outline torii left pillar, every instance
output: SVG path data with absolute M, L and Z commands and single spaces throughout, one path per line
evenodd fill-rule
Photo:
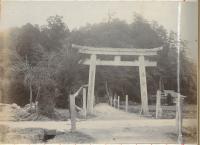
M 97 55 L 93 54 L 90 56 L 90 60 L 89 73 L 88 88 L 87 106 L 87 113 L 89 114 L 93 114 L 94 99 L 94 95 L 95 81 L 96 65 L 96 56 Z

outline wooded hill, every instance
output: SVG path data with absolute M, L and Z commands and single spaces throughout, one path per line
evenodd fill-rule
M 72 30 L 68 30 L 67 23 L 64 23 L 61 16 L 52 16 L 47 19 L 47 25 L 42 26 L 34 25 L 29 23 L 19 28 L 11 28 L 8 38 L 9 44 L 9 78 L 10 81 L 8 89 L 4 89 L 4 98 L 8 98 L 7 102 L 15 102 L 20 105 L 24 105 L 30 102 L 38 101 L 40 113 L 53 112 L 54 106 L 63 107 L 68 107 L 68 98 L 69 94 L 77 90 L 82 84 L 87 84 L 88 78 L 88 66 L 80 65 L 78 60 L 86 56 L 80 56 L 75 49 L 70 46 L 75 44 L 100 47 L 141 48 L 150 48 L 163 46 L 163 50 L 156 57 L 147 59 L 155 59 L 159 66 L 147 69 L 147 79 L 148 95 L 155 95 L 156 91 L 159 87 L 159 81 L 162 80 L 162 89 L 173 90 L 177 90 L 177 61 L 176 34 L 173 32 L 169 32 L 155 21 L 149 22 L 139 15 L 135 15 L 132 23 L 130 24 L 118 19 L 112 18 L 107 21 L 96 24 L 91 24 Z M 130 99 L 140 103 L 139 71 L 137 67 L 110 67 L 98 66 L 96 74 L 95 95 L 97 98 L 104 97 L 106 92 L 105 87 L 107 83 L 110 93 L 122 96 L 128 94 Z M 196 69 L 195 64 L 188 59 L 185 50 L 189 49 L 184 40 L 181 41 L 180 63 L 180 72 L 181 94 L 187 96 L 186 103 L 196 103 L 197 96 L 196 92 Z M 126 57 L 125 59 L 135 59 Z M 110 59 L 109 57 L 103 59 Z

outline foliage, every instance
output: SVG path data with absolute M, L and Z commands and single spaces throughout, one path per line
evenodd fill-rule
M 66 90 L 68 86 L 73 84 L 69 81 L 73 81 L 74 76 L 70 75 L 70 71 L 76 72 L 72 68 L 71 70 L 71 65 L 75 65 L 73 62 L 72 55 L 69 54 L 69 49 L 70 44 L 68 40 L 69 36 L 69 30 L 62 21 L 62 19 L 59 15 L 54 17 L 50 17 L 47 21 L 49 23 L 41 28 L 34 26 L 30 24 L 27 24 L 22 27 L 18 29 L 13 29 L 13 33 L 10 37 L 11 43 L 10 47 L 11 51 L 11 65 L 12 71 L 11 75 L 12 79 L 11 89 L 14 88 L 13 84 L 21 79 L 21 82 L 24 82 L 25 90 L 29 88 L 30 96 L 30 103 L 34 101 L 38 102 L 38 110 L 40 114 L 51 116 L 54 112 L 55 100 L 61 92 L 63 97 L 61 103 L 65 99 L 67 100 L 67 95 L 62 89 Z M 23 105 L 24 101 L 19 99 L 19 104 Z M 64 83 L 61 81 L 63 80 L 67 80 L 67 83 L 64 81 Z M 69 74 L 67 76 L 62 74 Z M 11 91 L 13 95 L 15 93 Z M 67 101 L 63 106 L 66 105 Z
M 154 68 L 146 68 L 147 72 L 148 94 L 156 94 L 156 91 L 159 87 L 159 80 L 162 79 L 164 89 L 169 89 L 177 91 L 177 47 L 176 34 L 173 32 L 168 33 L 164 28 L 154 21 L 150 23 L 141 16 L 136 14 L 134 20 L 130 25 L 125 22 L 117 19 L 112 19 L 112 21 L 92 25 L 88 25 L 77 30 L 72 31 L 72 42 L 76 44 L 92 46 L 104 47 L 139 48 L 151 48 L 163 46 L 163 50 L 158 53 L 160 54 L 156 57 L 148 57 L 147 59 L 151 60 L 155 60 L 158 62 L 158 66 Z M 128 94 L 132 100 L 140 101 L 140 98 L 138 68 L 110 67 L 97 67 L 97 74 L 96 87 L 97 93 L 99 89 L 101 95 L 105 94 L 105 82 L 107 81 L 109 86 L 114 93 L 125 96 L 124 94 Z M 184 41 L 181 41 L 180 61 L 181 63 L 179 64 L 181 69 L 180 73 L 181 91 L 182 94 L 188 96 L 187 99 L 188 102 L 196 102 L 196 79 L 193 77 L 196 76 L 196 71 L 193 63 L 186 57 L 185 50 L 187 46 Z M 186 77 L 192 85 L 187 85 Z M 102 58 L 105 59 L 106 57 Z
M 52 16 L 47 19 L 47 25 L 41 26 L 27 24 L 19 28 L 12 29 L 10 35 L 11 65 L 13 70 L 11 74 L 11 84 L 10 91 L 14 101 L 21 105 L 25 105 L 30 97 L 26 97 L 29 91 L 29 96 L 31 96 L 30 90 L 32 90 L 32 100 L 38 102 L 39 113 L 51 116 L 53 115 L 54 106 L 63 107 L 68 107 L 68 98 L 69 94 L 77 90 L 82 85 L 87 83 L 88 79 L 88 67 L 79 64 L 79 62 L 83 56 L 79 55 L 75 49 L 71 47 L 72 43 L 76 44 L 100 47 L 141 48 L 151 48 L 163 46 L 163 50 L 159 52 L 158 56 L 154 57 L 147 57 L 146 59 L 158 61 L 158 66 L 153 68 L 147 68 L 148 95 L 156 94 L 156 91 L 159 87 L 159 80 L 162 79 L 164 89 L 168 89 L 177 90 L 177 61 L 176 34 L 173 32 L 168 32 L 156 22 L 149 22 L 139 15 L 135 15 L 134 21 L 130 24 L 115 18 L 111 19 L 107 22 L 103 22 L 91 25 L 91 24 L 75 29 L 70 32 L 66 24 L 62 20 L 62 16 Z M 140 85 L 138 67 L 116 67 L 98 66 L 96 74 L 95 95 L 99 97 L 104 97 L 106 93 L 105 84 L 109 87 L 109 91 L 113 94 L 124 96 L 128 93 L 129 98 L 137 102 L 140 102 Z M 180 65 L 181 71 L 180 75 L 181 79 L 181 93 L 187 96 L 187 102 L 196 103 L 196 71 L 193 63 L 188 60 L 185 53 L 187 46 L 185 42 L 181 40 Z M 124 57 L 121 59 L 130 60 L 137 59 L 137 57 Z M 102 56 L 102 59 L 114 59 L 111 57 Z M 18 87 L 14 86 L 18 83 Z

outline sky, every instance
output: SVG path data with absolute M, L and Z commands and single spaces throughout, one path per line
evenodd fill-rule
M 64 21 L 68 26 L 70 30 L 86 25 L 88 23 L 92 24 L 97 23 L 108 20 L 108 14 L 111 14 L 114 18 L 118 18 L 124 20 L 128 23 L 132 23 L 134 16 L 133 18 L 135 12 L 141 15 L 150 22 L 154 20 L 165 27 L 168 31 L 172 31 L 177 32 L 177 10 L 178 2 L 148 2 L 118 1 L 67 1 L 20 1 L 4 0 L 2 4 L 1 23 L 0 22 L 2 28 L 8 28 L 12 27 L 21 26 L 29 22 L 29 23 L 42 25 L 46 24 L 46 20 L 49 16 L 58 15 L 62 15 Z M 197 58 L 197 35 L 197 24 L 197 2 L 183 2 L 182 5 L 181 28 L 181 38 L 187 41 L 189 47 L 187 51 L 188 56 L 194 60 L 198 59 Z

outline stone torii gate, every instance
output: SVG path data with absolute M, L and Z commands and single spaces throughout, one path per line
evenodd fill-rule
M 157 55 L 157 52 L 163 48 L 161 47 L 149 49 L 131 48 L 100 48 L 93 47 L 83 46 L 72 44 L 73 49 L 74 48 L 78 48 L 79 49 L 79 53 L 84 54 L 89 54 L 90 58 L 83 61 L 82 63 L 85 65 L 89 65 L 89 75 L 88 86 L 87 107 L 87 113 L 91 114 L 93 113 L 94 101 L 95 76 L 96 71 L 96 67 L 97 65 L 110 66 L 138 66 L 139 68 L 140 84 L 141 96 L 142 108 L 142 112 L 145 116 L 149 114 L 148 103 L 147 87 L 146 76 L 146 67 L 153 67 L 157 66 L 157 62 L 153 61 L 146 60 L 144 56 L 150 56 Z M 123 61 L 121 60 L 121 56 L 138 56 L 138 60 L 132 61 Z M 102 60 L 97 58 L 97 55 L 109 55 L 114 56 L 114 60 Z

